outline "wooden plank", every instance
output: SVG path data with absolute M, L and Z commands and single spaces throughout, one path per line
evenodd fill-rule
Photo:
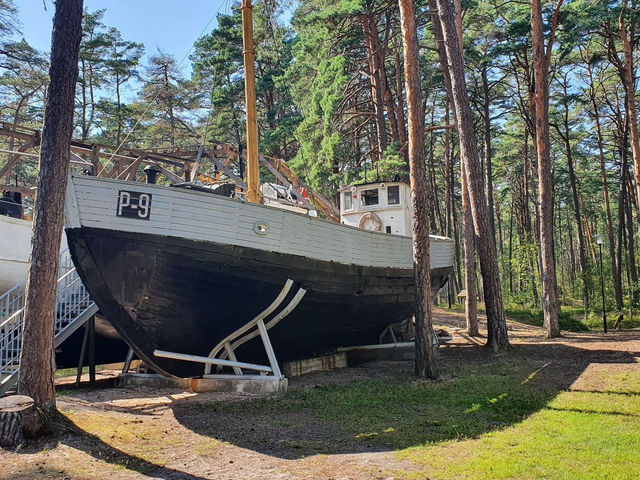
M 22 156 L 33 157 L 39 157 L 39 155 L 37 154 L 22 152 L 14 150 L 2 149 L 0 149 L 0 152 L 5 153 L 16 155 L 20 157 Z
M 238 176 L 223 164 L 216 156 L 209 152 L 207 152 L 207 156 L 211 161 L 215 165 L 226 175 L 230 178 L 241 188 L 246 189 L 246 183 Z
M 202 156 L 204 152 L 204 147 L 200 146 L 193 166 L 191 170 L 190 176 L 190 180 L 193 181 L 197 178 L 198 173 Z
M 144 157 L 139 157 L 128 165 L 123 171 L 118 174 L 115 178 L 121 178 L 121 177 L 125 180 L 131 180 L 134 178 L 138 168 L 140 164 Z
M 83 165 L 93 170 L 93 166 L 91 162 L 85 160 L 76 154 L 72 152 L 69 152 L 69 155 L 70 163 L 73 163 Z
M 8 174 L 15 164 L 20 160 L 20 156 L 16 155 L 10 155 L 7 163 L 0 171 L 0 178 Z M 17 148 L 18 152 L 25 152 L 31 148 L 35 145 L 35 144 L 32 138 L 31 142 L 23 145 Z
M 184 179 L 165 168 L 159 165 L 156 165 L 164 175 L 168 177 L 171 180 L 176 183 L 183 183 Z

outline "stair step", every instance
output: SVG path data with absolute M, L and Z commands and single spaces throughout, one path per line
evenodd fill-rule
M 61 254 L 56 306 L 55 325 L 55 331 L 56 345 L 63 341 L 74 330 L 68 330 L 80 320 L 82 324 L 97 308 L 88 296 L 87 292 L 72 264 L 67 250 Z M 15 315 L 15 321 L 11 322 L 0 329 L 0 395 L 6 393 L 16 380 L 19 371 L 20 337 L 23 317 L 21 313 L 16 315 L 24 306 L 24 284 L 18 284 L 0 297 L 0 323 Z

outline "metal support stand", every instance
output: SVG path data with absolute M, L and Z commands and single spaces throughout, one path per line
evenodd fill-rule
M 81 379 L 83 368 L 84 360 L 86 352 L 86 347 L 88 342 L 88 338 L 89 332 L 88 324 L 85 324 L 84 329 L 83 341 L 79 357 L 75 386 L 79 387 Z
M 134 356 L 134 352 L 132 348 L 129 348 L 128 352 L 126 356 L 122 371 L 123 374 L 127 373 L 129 370 Z
M 306 293 L 305 289 L 300 288 L 286 306 L 278 313 L 265 323 L 265 318 L 271 315 L 279 308 L 291 289 L 293 281 L 288 279 L 277 297 L 269 306 L 253 319 L 219 342 L 211 351 L 207 357 L 158 350 L 154 350 L 154 356 L 201 363 L 205 365 L 203 378 L 261 380 L 279 380 L 284 378 L 281 372 L 267 331 L 272 328 L 295 309 Z M 261 337 L 269 362 L 269 366 L 245 363 L 237 360 L 235 353 L 236 349 L 258 335 Z M 235 374 L 211 374 L 211 365 L 216 365 L 220 367 L 231 367 Z M 249 370 L 260 373 L 258 375 L 245 375 L 242 370 Z
M 96 373 L 95 348 L 95 314 L 88 321 L 88 350 L 89 372 L 89 384 L 91 388 L 95 385 Z

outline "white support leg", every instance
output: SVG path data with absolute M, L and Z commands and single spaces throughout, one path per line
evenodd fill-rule
M 225 342 L 224 347 L 227 354 L 227 357 L 232 361 L 237 363 L 237 359 L 233 350 L 229 342 Z M 235 374 L 238 375 L 243 375 L 242 369 L 240 367 L 234 366 L 233 369 Z M 264 372 L 260 374 L 266 374 Z
M 264 319 L 279 308 L 289 292 L 293 284 L 292 280 L 288 279 L 277 297 L 265 310 L 234 332 L 226 337 L 215 346 L 207 357 L 157 350 L 153 351 L 155 356 L 205 364 L 204 374 L 206 378 L 256 378 L 266 380 L 279 380 L 284 379 L 279 367 L 275 353 L 267 332 L 295 309 L 306 293 L 305 289 L 300 288 L 289 303 L 284 308 L 265 324 Z M 260 336 L 271 366 L 266 366 L 239 362 L 236 357 L 235 352 L 237 348 L 258 335 Z M 212 365 L 231 367 L 235 375 L 211 375 Z M 260 375 L 245 375 L 242 369 L 256 371 Z M 219 355 L 221 357 L 225 356 L 229 359 L 215 358 Z
M 272 371 L 274 376 L 278 378 L 282 378 L 282 375 L 280 371 L 279 366 L 268 335 L 267 330 L 262 319 L 257 322 L 257 326 L 266 352 L 271 366 Z

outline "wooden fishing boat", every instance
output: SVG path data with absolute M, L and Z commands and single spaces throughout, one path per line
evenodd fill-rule
M 66 197 L 66 233 L 72 257 L 82 279 L 96 304 L 141 359 L 158 372 L 182 377 L 202 374 L 202 365 L 156 356 L 156 349 L 207 357 L 213 346 L 244 325 L 269 305 L 288 279 L 307 292 L 296 308 L 268 332 L 279 361 L 306 358 L 333 351 L 335 347 L 378 342 L 378 336 L 387 326 L 413 315 L 413 276 L 412 241 L 410 237 L 360 229 L 269 206 L 193 190 L 85 176 L 71 176 Z M 430 239 L 433 294 L 445 283 L 453 264 L 452 240 L 435 236 Z M 242 358 L 259 361 L 265 357 L 259 338 L 241 347 Z

